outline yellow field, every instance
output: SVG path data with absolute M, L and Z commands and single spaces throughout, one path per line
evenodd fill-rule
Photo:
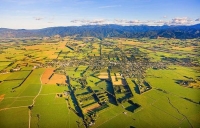
M 43 73 L 41 78 L 42 84 L 47 84 L 49 81 L 49 77 L 52 75 L 54 68 L 47 68 L 44 73 Z
M 193 47 L 173 47 L 171 48 L 175 50 L 186 51 L 191 51 L 195 48 Z
M 5 94 L 1 95 L 0 96 L 0 103 L 4 98 Z
M 66 76 L 64 75 L 58 74 L 54 74 L 48 82 L 48 84 L 57 84 L 55 83 L 64 84 L 66 83 Z
M 115 78 L 116 78 L 115 76 L 111 76 L 112 82 L 114 86 L 122 85 L 122 81 L 121 78 L 117 78 L 118 79 L 117 82 Z
M 90 111 L 91 111 L 96 108 L 100 107 L 101 106 L 97 103 L 94 104 L 89 106 L 83 109 L 83 112 L 84 114 L 89 112 Z
M 100 76 L 99 74 L 98 78 L 103 79 L 108 79 L 109 77 L 108 78 L 108 73 L 100 73 Z

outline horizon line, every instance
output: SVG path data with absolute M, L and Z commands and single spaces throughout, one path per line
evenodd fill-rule
M 119 24 L 90 24 L 76 25 L 62 26 L 52 26 L 41 28 L 14 28 L 4 27 L 0 27 L 0 29 L 5 29 L 20 30 L 36 30 L 50 28 L 66 27 L 76 27 L 91 26 L 101 26 L 114 25 L 127 27 L 125 26 L 129 27 L 127 26 L 147 26 L 151 27 L 162 26 L 190 26 L 199 25 L 200 23 L 196 23 L 198 24 L 182 24 L 170 25 L 166 24 L 160 25 L 152 25 L 144 24 L 140 24 L 136 25 L 138 24 L 131 25 L 131 24 L 129 25 L 125 24 L 127 25 Z

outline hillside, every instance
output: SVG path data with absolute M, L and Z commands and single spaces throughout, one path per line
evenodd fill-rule
M 172 38 L 185 39 L 196 38 L 200 37 L 200 24 L 189 26 L 166 26 L 168 25 L 160 26 L 148 26 L 144 25 L 138 26 L 123 26 L 111 24 L 109 25 L 92 25 L 78 26 L 58 27 L 52 27 L 41 29 L 30 30 L 22 29 L 14 29 L 0 28 L 0 38 L 11 38 L 32 37 L 36 37 L 51 36 L 59 34 L 61 36 L 73 35 L 84 36 L 91 36 L 103 38 L 106 37 L 117 37 L 136 38 L 145 37 L 154 38 L 161 37 Z

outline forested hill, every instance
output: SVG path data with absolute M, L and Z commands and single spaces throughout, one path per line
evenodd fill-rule
M 56 35 L 65 36 L 70 35 L 87 36 L 92 36 L 101 38 L 108 37 L 118 37 L 135 38 L 146 37 L 155 38 L 159 37 L 174 38 L 182 39 L 199 38 L 200 36 L 200 24 L 198 24 L 190 26 L 166 26 L 168 25 L 160 26 L 148 26 L 144 25 L 136 26 L 123 26 L 111 24 L 109 25 L 92 25 L 78 26 L 58 27 L 52 27 L 41 29 L 30 30 L 22 29 L 14 29 L 0 28 L 0 38 L 11 38 L 32 37 L 37 37 L 52 36 Z

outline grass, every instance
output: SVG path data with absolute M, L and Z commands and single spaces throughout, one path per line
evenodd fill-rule
M 22 83 L 23 80 L 15 80 L 11 81 L 5 81 L 0 84 L 0 96 L 2 94 L 6 94 L 6 96 L 11 93 L 13 87 L 15 87 Z
M 101 124 L 103 124 L 110 121 L 111 120 L 117 116 L 119 117 L 118 115 L 123 113 L 123 110 L 121 106 L 115 106 L 111 104 L 109 104 L 109 108 L 104 109 L 101 111 L 97 113 L 99 118 L 98 119 L 95 123 L 95 125 L 91 127 L 99 127 L 103 125 Z
M 72 111 L 68 109 L 66 101 L 64 98 L 57 98 L 56 99 L 55 94 L 50 94 L 44 95 L 46 94 L 42 94 L 36 99 L 36 103 L 32 113 L 32 121 L 31 123 L 33 127 L 37 127 L 37 123 L 41 127 L 74 127 L 76 128 L 78 124 L 75 122 L 80 120 Z M 40 116 L 40 119 L 38 123 L 38 121 L 37 114 L 41 115 Z M 70 115 L 70 119 L 69 117 Z
M 7 91 L 6 96 L 11 97 L 29 96 L 35 96 L 39 91 L 41 83 L 40 82 L 40 77 L 44 70 L 42 69 L 36 69 L 38 70 L 34 70 L 31 74 L 24 82 L 20 87 L 13 89 L 16 91 L 14 92 L 8 92 Z M 28 70 L 27 72 L 29 72 Z M 11 82 L 10 80 L 9 82 Z
M 27 70 L 32 70 L 34 68 L 31 66 L 29 67 L 24 67 L 20 70 L 22 71 Z
M 2 70 L 8 66 L 11 62 L 0 62 L 0 70 Z
M 64 86 L 51 85 L 47 84 L 45 85 L 43 85 L 42 90 L 40 94 L 44 94 L 57 93 L 61 93 L 65 91 L 63 90 L 68 90 L 68 87 Z
M 91 86 L 92 87 L 96 86 L 96 83 L 100 82 L 101 80 L 95 77 L 91 76 L 90 76 L 88 77 L 87 78 L 87 85 Z
M 4 80 L 11 75 L 11 73 L 7 73 L 5 74 L 0 74 L 0 81 L 3 81 Z
M 117 127 L 115 126 L 120 127 L 125 127 L 123 128 L 127 127 L 130 127 L 130 125 L 133 121 L 134 120 L 130 118 L 126 115 L 122 113 L 120 114 L 119 114 L 111 118 L 110 121 L 108 118 L 108 122 L 106 122 L 98 127 L 99 128 L 113 127 Z
M 75 91 L 76 96 L 77 95 L 88 94 L 91 93 L 86 89 L 79 89 Z
M 16 71 L 18 72 L 13 72 L 11 75 L 6 78 L 6 80 L 20 79 L 25 79 L 30 72 L 31 71 Z
M 68 101 L 70 106 L 73 110 L 77 110 L 75 108 L 76 105 L 71 98 L 70 96 L 68 99 Z
M 34 97 L 21 97 L 17 98 L 11 98 L 12 102 L 11 101 L 8 107 L 16 107 L 23 106 L 27 106 L 33 103 L 32 102 L 32 101 Z M 6 98 L 5 101 L 7 100 Z
M 71 80 L 70 79 L 70 84 L 73 86 L 81 86 L 81 84 L 75 81 Z
M 153 87 L 160 88 L 167 91 L 168 92 L 179 95 L 181 97 L 186 97 L 191 99 L 197 102 L 199 102 L 200 101 L 200 97 L 198 95 L 200 92 L 200 90 L 196 89 L 195 89 L 184 87 L 178 84 L 176 84 L 174 79 L 185 79 L 184 75 L 185 76 L 191 77 L 195 79 L 198 74 L 200 73 L 195 73 L 195 69 L 194 71 L 192 68 L 176 66 L 171 66 L 171 68 L 177 68 L 174 70 L 154 70 L 152 69 L 148 70 L 147 74 L 152 76 L 147 77 L 146 79 Z M 155 77 L 159 77 L 160 78 L 155 78 Z
M 97 102 L 93 99 L 85 101 L 82 101 L 82 104 L 83 102 L 82 108 L 84 108 L 91 105 L 96 103 Z
M 78 71 L 83 71 L 87 69 L 89 67 L 87 66 L 80 65 L 77 70 Z
M 172 117 L 166 113 L 152 106 L 150 106 L 146 108 L 141 111 L 136 113 L 131 116 L 131 117 L 135 119 L 135 121 L 133 123 L 134 126 L 137 127 L 160 127 L 164 126 L 169 127 L 177 126 L 179 124 L 179 120 L 176 119 Z M 165 117 L 164 119 L 162 118 Z
M 31 124 L 34 124 L 31 126 L 37 126 L 37 124 L 41 127 L 67 127 L 68 113 L 69 111 L 65 102 L 64 102 L 61 104 L 53 104 L 53 102 L 49 102 L 49 106 L 48 104 L 35 104 L 37 105 L 33 108 L 32 117 L 33 118 Z M 41 115 L 40 116 L 40 119 L 38 123 L 37 114 Z M 45 96 L 46 98 L 44 99 L 49 100 L 49 98 Z M 35 101 L 38 102 L 40 101 Z M 66 112 L 63 112 L 64 111 Z
M 81 76 L 82 71 L 75 71 L 77 72 L 69 70 L 67 71 L 67 75 L 68 75 L 74 78 L 80 78 Z
M 3 101 L 1 101 L 0 106 L 0 108 L 14 107 L 23 106 L 27 106 L 31 104 L 34 97 L 39 92 L 40 86 L 40 77 L 43 72 L 43 69 L 36 69 L 38 70 L 34 70 L 32 73 L 20 87 L 16 88 L 14 92 L 11 92 L 12 88 L 17 86 L 22 83 L 23 80 L 5 81 L 1 84 L 1 94 L 5 94 L 5 97 Z
M 9 128 L 13 127 L 18 128 L 28 127 L 28 108 L 26 107 L 24 108 L 20 108 L 12 109 L 4 111 L 0 111 L 0 127 L 3 128 Z

